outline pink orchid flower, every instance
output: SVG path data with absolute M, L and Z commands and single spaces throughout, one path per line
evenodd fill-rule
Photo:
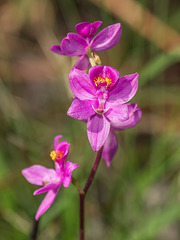
M 109 134 L 103 148 L 102 156 L 106 163 L 108 167 L 110 166 L 111 162 L 117 151 L 118 147 L 118 143 L 117 138 L 115 132 L 117 130 L 122 130 L 133 127 L 140 121 L 142 114 L 142 112 L 140 108 L 134 103 L 130 104 L 127 104 L 128 108 L 129 116 L 128 120 L 121 122 L 122 121 L 112 123 L 111 126 Z
M 67 161 L 65 165 L 65 160 L 67 157 L 70 144 L 69 143 L 65 141 L 58 143 L 58 141 L 62 136 L 58 135 L 60 136 L 55 137 L 54 144 L 54 151 L 52 151 L 50 155 L 55 162 L 55 169 L 49 169 L 43 166 L 39 165 L 34 165 L 30 167 L 26 168 L 22 170 L 22 173 L 26 180 L 32 184 L 43 186 L 35 191 L 33 194 L 36 195 L 43 193 L 48 192 L 39 207 L 36 214 L 35 219 L 38 220 L 41 215 L 51 206 L 54 201 L 61 186 L 62 183 L 65 188 L 69 186 L 71 182 L 71 175 L 73 170 L 80 166 L 77 164 Z
M 130 118 L 130 114 L 129 111 L 128 104 L 123 104 L 130 100 L 135 94 L 137 90 L 138 86 L 138 75 L 137 73 L 125 76 L 119 78 L 119 74 L 117 70 L 111 67 L 98 65 L 93 67 L 89 70 L 89 75 L 80 70 L 75 68 L 71 70 L 69 77 L 69 81 L 70 87 L 75 96 L 67 114 L 72 117 L 83 121 L 87 121 L 87 133 L 89 141 L 93 150 L 98 151 L 105 143 L 107 139 L 110 132 L 110 127 L 115 125 L 118 129 L 119 123 L 127 122 Z
M 92 52 L 98 52 L 107 50 L 112 48 L 119 42 L 121 34 L 121 24 L 119 23 L 111 25 L 105 28 L 101 31 L 93 38 L 93 37 L 96 32 L 98 28 L 102 23 L 101 21 L 97 21 L 93 23 L 84 22 L 80 23 L 75 26 L 77 33 L 68 33 L 67 36 L 62 41 L 60 45 L 53 45 L 50 49 L 54 52 L 61 55 L 74 56 L 80 56 L 80 58 L 75 65 L 76 68 L 83 70 L 87 69 L 90 65 L 89 59 L 87 55 L 87 53 L 90 49 Z

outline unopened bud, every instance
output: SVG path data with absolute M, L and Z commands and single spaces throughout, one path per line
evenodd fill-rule
M 93 53 L 93 57 L 95 62 L 99 65 L 101 65 L 101 61 L 99 56 L 95 53 Z

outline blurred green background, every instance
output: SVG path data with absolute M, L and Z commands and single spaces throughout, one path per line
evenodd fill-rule
M 95 155 L 91 149 L 87 137 L 85 124 L 66 115 L 67 110 L 71 103 L 72 96 L 68 84 L 68 73 L 77 59 L 54 54 L 49 49 L 52 45 L 57 44 L 65 37 L 68 32 L 75 32 L 74 26 L 81 21 L 93 22 L 99 20 L 104 21 L 100 29 L 120 21 L 122 25 L 122 35 L 119 43 L 112 49 L 99 54 L 104 65 L 109 65 L 118 69 L 121 76 L 136 72 L 140 74 L 138 92 L 131 102 L 137 102 L 143 113 L 141 121 L 136 127 L 118 133 L 119 150 L 109 169 L 102 160 L 94 182 L 86 198 L 86 240 L 93 240 L 180 240 L 180 234 L 180 82 L 180 0 L 109 0 L 103 1 L 93 0 L 89 1 L 77 0 L 0 0 L 0 7 L 0 230 L 0 240 L 29 239 L 33 218 L 44 195 L 32 196 L 33 192 L 37 187 L 28 183 L 21 174 L 21 170 L 33 164 L 40 164 L 53 169 L 53 163 L 48 155 L 53 148 L 53 139 L 57 134 L 62 134 L 65 140 L 71 143 L 69 160 L 77 163 L 81 166 L 72 174 L 83 186 L 91 169 Z M 38 239 L 58 239 L 73 240 L 78 239 L 79 214 L 78 209 L 78 195 L 73 185 L 68 188 L 61 188 L 57 198 L 53 205 L 41 218 Z

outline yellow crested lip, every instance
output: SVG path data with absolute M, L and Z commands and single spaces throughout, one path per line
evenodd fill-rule
M 96 87 L 101 87 L 103 85 L 107 86 L 105 87 L 108 88 L 113 82 L 111 78 L 107 78 L 106 76 L 106 78 L 100 77 L 96 77 L 95 76 L 94 81 Z
M 62 157 L 64 153 L 65 152 L 57 151 L 53 151 L 55 150 L 51 151 L 50 156 L 51 157 L 53 161 L 60 160 Z

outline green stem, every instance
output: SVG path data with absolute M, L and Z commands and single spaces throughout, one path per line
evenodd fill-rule
M 84 194 L 84 192 L 79 183 L 73 176 L 72 178 L 72 183 L 77 189 L 80 194 Z

